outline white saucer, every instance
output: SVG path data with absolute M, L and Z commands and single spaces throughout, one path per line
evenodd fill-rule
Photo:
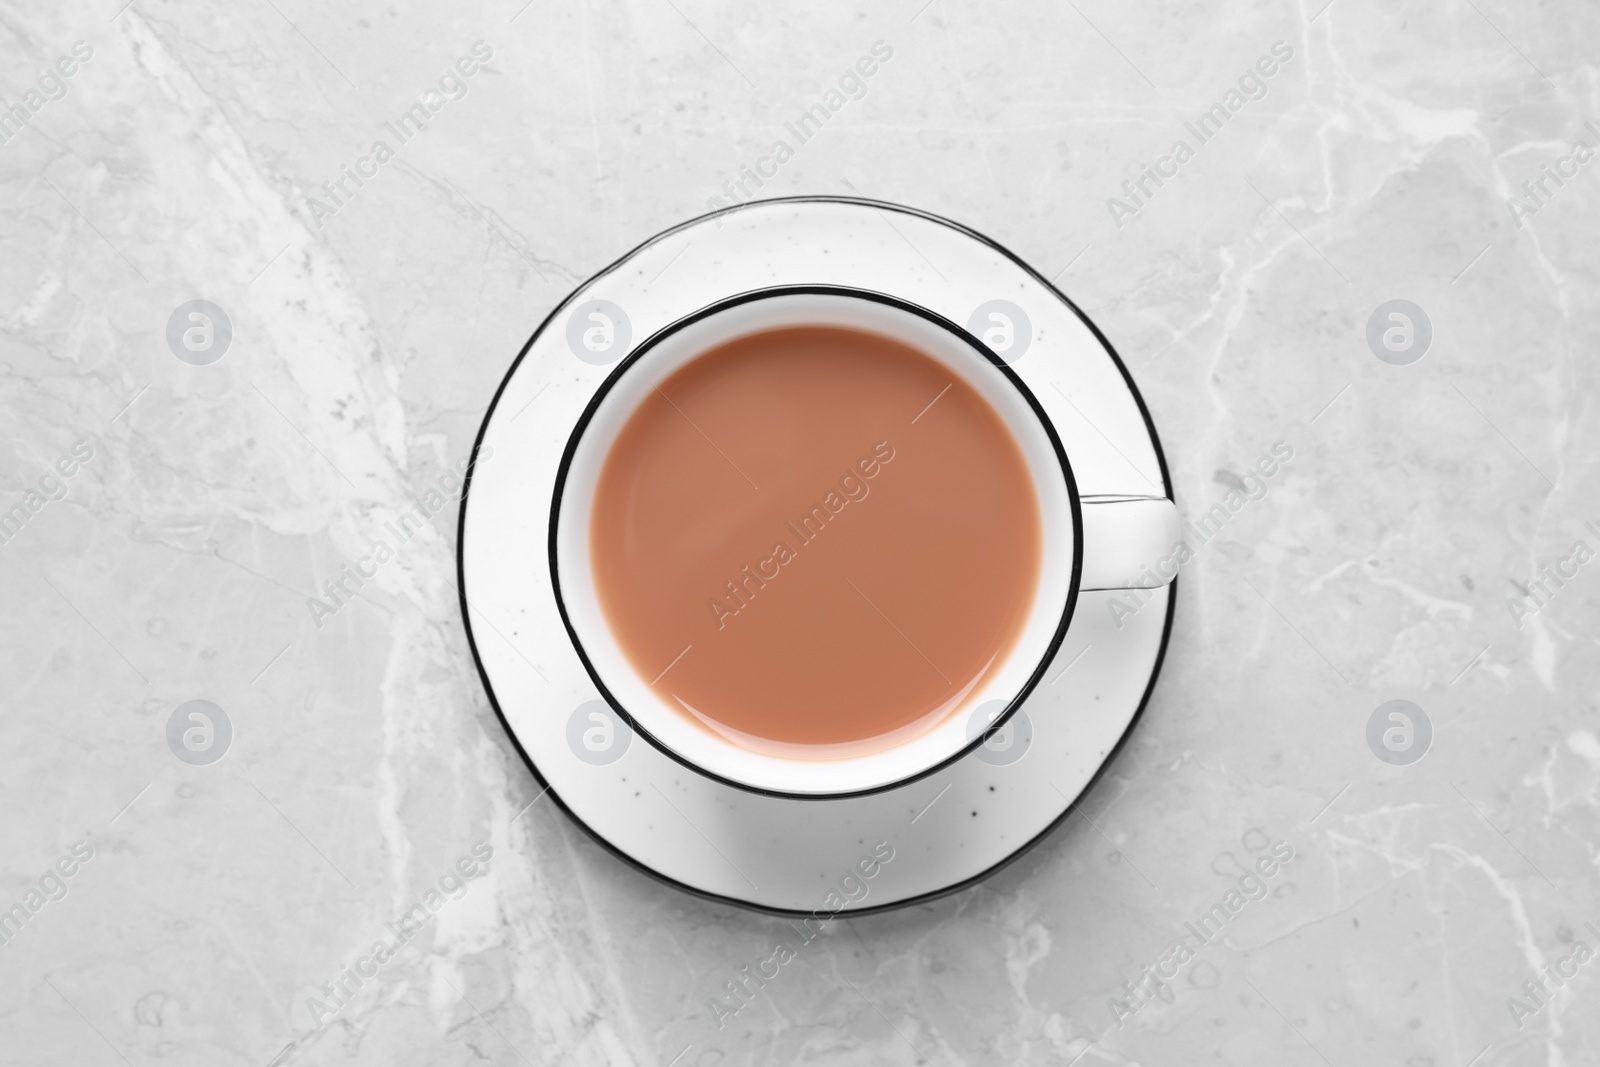
M 554 599 L 547 550 L 553 488 L 563 451 L 585 407 L 625 352 L 685 314 L 742 291 L 779 285 L 826 284 L 881 291 L 930 309 L 980 335 L 992 301 L 1019 323 L 1008 359 L 1055 425 L 1082 495 L 1172 495 L 1159 443 L 1132 381 L 1103 336 L 1055 288 L 1000 246 L 947 220 L 899 206 L 837 197 L 758 201 L 696 219 L 653 238 L 577 289 L 542 323 L 507 374 L 481 427 L 461 515 L 459 580 L 468 636 L 490 700 L 526 763 L 557 803 L 606 848 L 647 873 L 697 895 L 780 914 L 857 914 L 919 902 L 971 885 L 1014 859 L 1061 822 L 1124 740 L 1153 689 L 1171 625 L 1174 587 L 1143 592 L 1144 606 L 1116 621 L 1108 605 L 1130 594 L 1082 592 L 1064 642 L 1040 684 L 992 741 L 934 775 L 879 793 L 842 799 L 796 799 L 753 794 L 686 769 L 636 735 L 604 704 L 569 640 Z M 579 342 L 595 308 L 613 326 L 615 348 L 596 355 Z M 751 245 L 770 250 L 766 261 L 750 259 Z

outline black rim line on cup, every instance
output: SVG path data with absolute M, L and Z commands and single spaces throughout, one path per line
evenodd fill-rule
M 823 801 L 869 796 L 911 784 L 946 768 L 975 750 L 1006 725 L 1036 687 L 1063 642 L 1074 612 L 1081 579 L 1083 528 L 1079 493 L 1068 457 L 1046 412 L 1017 374 L 978 339 L 957 324 L 932 311 L 893 296 L 855 287 L 828 285 L 786 285 L 750 290 L 715 302 L 678 319 L 655 332 L 623 358 L 594 393 L 570 435 L 558 467 L 549 518 L 548 561 L 557 608 L 573 648 L 603 699 L 639 736 L 680 765 L 708 779 L 750 793 L 792 800 Z M 911 313 L 953 334 L 999 371 L 1026 402 L 1046 434 L 1068 491 L 1074 537 L 1070 582 L 1063 610 L 1049 641 L 1021 688 L 987 729 L 933 766 L 884 784 L 863 789 L 822 793 L 799 793 L 750 785 L 718 774 L 694 763 L 651 734 L 614 696 L 595 667 L 569 617 L 561 587 L 557 557 L 559 515 L 570 466 L 579 443 L 601 403 L 628 371 L 663 341 L 695 323 L 740 306 L 774 298 L 806 295 L 838 296 L 869 301 Z
M 644 249 L 708 219 L 754 207 L 788 204 L 819 203 L 848 204 L 920 218 L 959 232 L 1004 257 L 1072 311 L 1112 359 L 1136 405 L 1152 444 L 1167 499 L 1174 499 L 1164 450 L 1146 403 L 1120 355 L 1098 326 L 1064 293 L 1010 249 L 978 231 L 932 212 L 891 202 L 859 197 L 812 195 L 754 200 L 695 216 L 646 239 L 572 289 L 545 317 L 516 356 L 495 390 L 475 438 L 464 478 L 458 514 L 456 555 L 459 605 L 468 646 L 489 704 L 510 743 L 541 790 L 535 797 L 547 794 L 568 819 L 610 855 L 654 881 L 706 901 L 782 918 L 804 919 L 813 912 L 772 906 L 704 890 L 661 873 L 618 847 L 576 814 L 538 769 L 502 709 L 478 649 L 466 594 L 464 553 L 466 516 L 473 471 L 484 439 L 503 394 L 532 347 L 556 319 L 599 279 L 613 273 Z M 954 883 L 897 901 L 831 913 L 840 917 L 862 917 L 930 903 L 978 884 L 1019 860 L 1052 834 L 1079 807 L 1121 753 L 1148 706 L 1163 667 L 1172 632 L 1179 579 L 1171 582 L 1162 633 L 1149 681 L 1126 728 L 1085 785 L 1056 818 L 1027 841 L 988 868 Z

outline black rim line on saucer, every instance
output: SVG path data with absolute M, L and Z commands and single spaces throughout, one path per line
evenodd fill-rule
M 663 754 L 698 775 L 741 791 L 783 799 L 810 801 L 840 800 L 873 795 L 908 785 L 942 771 L 970 754 L 1006 725 L 1038 685 L 1063 642 L 1075 610 L 1081 578 L 1083 532 L 1080 497 L 1070 463 L 1052 423 L 1033 394 L 1009 366 L 969 332 L 935 312 L 890 295 L 853 287 L 828 285 L 785 285 L 752 290 L 722 299 L 673 321 L 636 346 L 611 372 L 593 394 L 570 435 L 557 470 L 549 517 L 548 562 L 557 608 L 571 644 L 602 698 L 637 734 Z M 931 766 L 888 783 L 863 789 L 823 793 L 798 793 L 754 786 L 715 773 L 694 763 L 651 734 L 614 696 L 594 666 L 569 617 L 561 587 L 557 562 L 558 519 L 571 462 L 579 443 L 599 406 L 623 376 L 661 342 L 696 322 L 746 304 L 793 295 L 843 296 L 889 306 L 915 315 L 949 331 L 999 371 L 1026 402 L 1046 434 L 1065 483 L 1069 499 L 1074 539 L 1068 595 L 1045 650 L 1014 697 L 983 732 L 964 743 L 960 749 Z
M 811 203 L 849 204 L 921 218 L 955 230 L 1000 254 L 1067 306 L 1111 357 L 1135 403 L 1151 440 L 1167 500 L 1174 499 L 1167 460 L 1149 409 L 1119 353 L 1100 329 L 1066 294 L 1009 249 L 980 232 L 939 215 L 905 205 L 859 197 L 809 195 L 748 201 L 690 218 L 644 240 L 575 287 L 545 317 L 516 356 L 496 388 L 474 440 L 463 484 L 457 527 L 457 561 L 458 599 L 468 646 L 488 700 L 509 741 L 539 786 L 571 821 L 611 855 L 655 881 L 704 900 L 777 917 L 804 918 L 813 912 L 771 906 L 703 890 L 661 873 L 620 849 L 573 812 L 540 772 L 501 708 L 479 652 L 466 595 L 464 567 L 465 522 L 474 467 L 489 425 L 507 387 L 534 344 L 557 317 L 597 280 L 615 271 L 647 247 L 713 217 L 760 206 Z M 1085 785 L 1056 818 L 1033 837 L 987 869 L 948 885 L 897 901 L 831 913 L 839 917 L 866 916 L 932 902 L 982 882 L 1030 852 L 1076 810 L 1124 748 L 1148 706 L 1165 661 L 1175 615 L 1178 579 L 1170 583 L 1162 634 L 1148 683 L 1126 728 Z

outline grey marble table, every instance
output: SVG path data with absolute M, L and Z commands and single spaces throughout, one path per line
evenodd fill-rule
M 1596 216 L 1600 209 L 1600 9 L 1579 0 L 1185 5 L 1172 3 L 760 5 L 692 1 L 373 4 L 70 2 L 4 5 L 0 132 L 0 688 L 0 1064 L 1226 1064 L 1449 1067 L 1595 1063 L 1600 1045 L 1600 677 Z M 544 798 L 491 713 L 455 601 L 455 506 L 446 502 L 367 578 L 349 577 L 387 522 L 451 483 L 498 381 L 533 327 L 575 284 L 653 232 L 722 203 L 792 193 L 856 194 L 914 205 L 967 223 L 1018 251 L 1084 307 L 1126 358 L 1162 433 L 1181 510 L 1207 532 L 1184 570 L 1165 673 L 1132 740 L 1080 810 L 1038 848 L 982 885 L 921 907 L 831 924 L 775 980 L 732 1002 L 727 986 L 790 934 L 781 920 L 698 900 L 652 881 L 599 848 Z M 1218 902 L 1233 916 L 1219 935 L 1191 931 Z M 1251 472 L 1279 444 L 1293 456 L 1266 479 Z

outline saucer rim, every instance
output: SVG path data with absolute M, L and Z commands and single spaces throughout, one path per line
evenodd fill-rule
M 467 506 L 476 462 L 491 420 L 503 395 L 533 345 L 562 311 L 593 283 L 615 271 L 646 248 L 707 220 L 760 205 L 795 203 L 844 203 L 913 216 L 947 226 L 985 245 L 1016 265 L 1067 306 L 1110 356 L 1132 397 L 1151 441 L 1166 498 L 1176 501 L 1162 442 L 1146 402 L 1115 346 L 1077 304 L 1031 265 L 1002 244 L 979 231 L 941 215 L 908 205 L 862 197 L 813 194 L 755 199 L 696 215 L 648 237 L 574 287 L 542 320 L 504 373 L 487 407 L 473 443 L 459 499 L 456 546 L 457 593 L 463 628 L 484 693 L 508 740 L 541 788 L 534 800 L 548 794 L 564 815 L 604 850 L 651 879 L 702 900 L 779 918 L 806 919 L 816 912 L 777 907 L 703 890 L 661 873 L 622 851 L 572 811 L 535 765 L 501 707 L 479 651 L 466 596 L 464 538 Z M 1028 854 L 1075 812 L 1123 750 L 1149 704 L 1162 672 L 1173 629 L 1179 578 L 1169 584 L 1161 637 L 1143 694 L 1127 725 L 1085 784 L 1056 819 L 993 865 L 947 886 L 887 903 L 826 913 L 834 918 L 869 916 L 929 903 L 979 884 Z

